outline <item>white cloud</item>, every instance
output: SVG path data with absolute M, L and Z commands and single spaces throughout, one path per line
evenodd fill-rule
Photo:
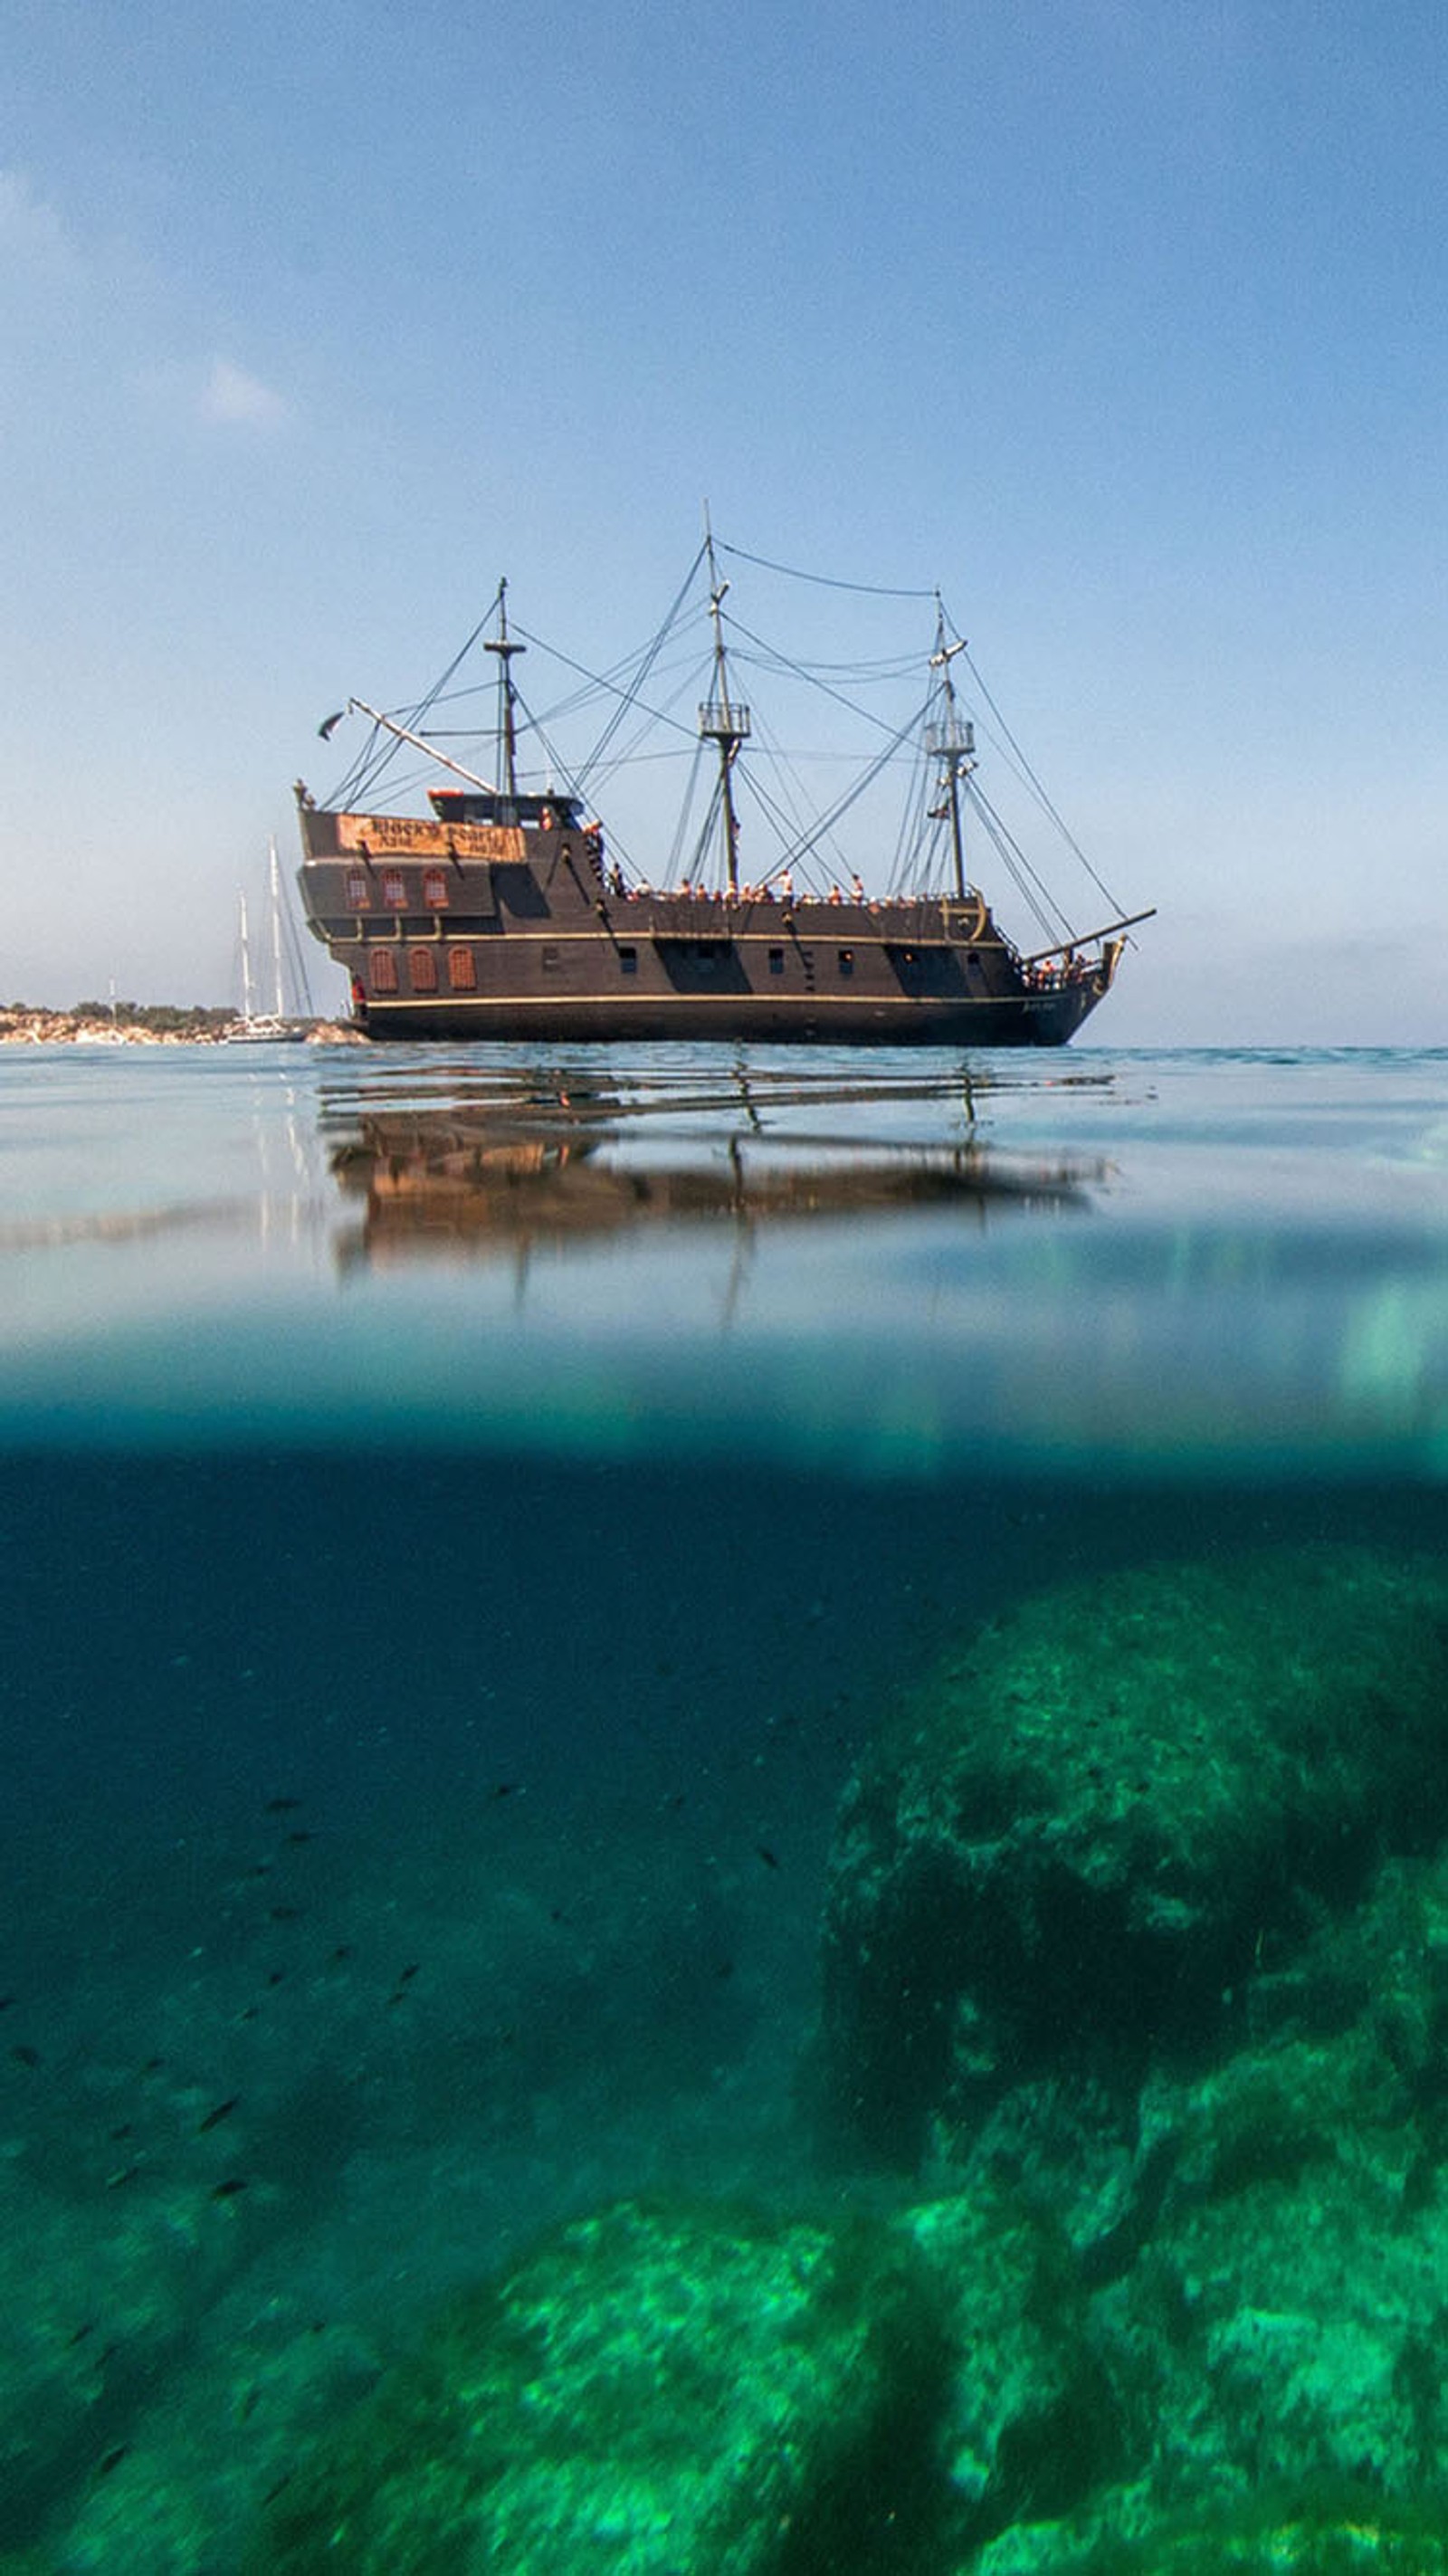
M 274 426 L 286 418 L 287 406 L 282 397 L 254 376 L 220 356 L 213 361 L 202 391 L 200 405 L 203 418 L 220 424 L 246 424 L 262 427 Z

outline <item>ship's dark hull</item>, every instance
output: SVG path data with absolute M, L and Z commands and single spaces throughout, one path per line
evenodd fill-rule
M 684 997 L 668 1002 L 581 997 L 572 1003 L 550 996 L 527 1000 L 501 995 L 366 1003 L 358 1014 L 368 1036 L 377 1040 L 527 1040 L 569 1043 L 701 1041 L 890 1046 L 1046 1047 L 1066 1044 L 1102 996 L 1088 985 L 1063 995 L 931 1002 L 903 999 L 896 1005 L 819 997 L 790 1006 L 740 992 L 712 998 Z
M 1102 942 L 1099 954 L 1029 964 L 1003 939 L 982 897 L 782 899 L 759 890 L 728 896 L 626 888 L 605 870 L 598 836 L 586 831 L 337 813 L 302 803 L 302 892 L 308 925 L 349 977 L 356 1024 L 373 1039 L 596 1042 L 748 1041 L 778 1044 L 1056 1046 L 1067 1042 L 1109 988 L 1121 943 Z

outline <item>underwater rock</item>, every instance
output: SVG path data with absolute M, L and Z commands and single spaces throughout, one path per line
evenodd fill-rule
M 708 2568 L 716 2576 L 819 2576 L 847 2567 L 913 2571 L 945 2491 L 939 2448 L 951 2366 L 928 2266 L 906 2237 L 866 2218 L 839 2227 L 627 2204 L 564 2225 L 496 2286 L 449 2309 L 415 2357 L 392 2371 L 315 2464 L 276 2499 L 248 2566 L 259 2576 L 298 2576 L 343 2565 L 356 2576 L 416 2576 L 437 2569 L 664 2576 Z
M 1093 2332 L 1124 2399 L 1135 2382 L 1139 2465 L 1165 2500 L 1296 2491 L 1327 2479 L 1382 2498 L 1438 2495 L 1448 2489 L 1448 2398 L 1440 2360 L 1448 2297 L 1448 2061 L 1448 1862 L 1385 1864 L 1349 1922 L 1324 1928 L 1294 1969 L 1256 1982 L 1247 2002 L 1253 2033 L 1222 2065 L 1190 2082 L 1153 2082 L 1142 2098 L 1143 2139 L 1172 2138 L 1170 2173 L 1135 2261 L 1093 2301 Z
M 971 2121 L 1011 2086 L 1044 2074 L 1087 2075 L 1129 2100 L 1152 2057 L 1198 2057 L 1228 2042 L 1244 1979 L 1264 1954 L 1285 1955 L 1322 1913 L 1350 1903 L 1380 1853 L 1427 1851 L 1448 1827 L 1448 1583 L 1433 1564 L 1326 1547 L 1140 1567 L 1030 1598 L 939 1661 L 853 1775 L 836 1820 L 823 1937 L 825 2073 L 832 2106 L 847 2132 L 885 2160 L 913 2164 L 939 2118 Z
M 1108 2517 L 1090 2538 L 1072 2540 L 1055 2527 L 1016 2533 L 982 2554 L 971 2576 L 1448 2576 L 1448 2541 L 1440 2510 L 1337 2487 L 1310 2495 L 1251 2500 L 1240 2508 L 1199 2516 L 1146 2519 L 1128 2504 L 1124 2528 L 1112 2528 Z
M 1086 2288 L 1071 2248 L 1059 2228 L 995 2173 L 982 2173 L 971 2191 L 910 2209 L 898 2220 L 935 2274 L 953 2365 L 942 2452 L 950 2499 L 949 2527 L 959 2551 L 976 2546 L 1026 2511 L 1036 2518 L 1071 2514 L 1122 2473 L 1127 2459 L 1125 2417 L 1092 2335 Z

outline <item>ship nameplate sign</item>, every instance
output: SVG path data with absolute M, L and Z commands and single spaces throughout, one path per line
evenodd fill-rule
M 337 847 L 340 853 L 472 859 L 505 862 L 520 862 L 524 855 L 524 833 L 518 825 L 430 821 L 413 817 L 341 813 L 336 816 Z

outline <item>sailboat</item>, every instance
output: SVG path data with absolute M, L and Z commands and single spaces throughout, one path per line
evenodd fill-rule
M 529 643 L 509 626 L 506 581 L 476 631 L 408 722 L 357 697 L 319 729 L 325 740 L 349 713 L 370 719 L 369 741 L 340 788 L 323 804 L 296 782 L 306 923 L 349 976 L 354 1024 L 373 1039 L 698 1040 L 1052 1046 L 1067 1042 L 1110 989 L 1129 932 L 1151 913 L 1121 910 L 1061 824 L 933 593 L 935 617 L 923 702 L 898 729 L 859 706 L 857 683 L 901 677 L 901 664 L 803 666 L 728 614 L 721 553 L 762 561 L 717 543 L 706 522 L 705 538 L 664 626 L 647 647 L 598 678 L 565 653 L 565 714 L 601 702 L 603 734 L 577 767 L 559 757 L 549 720 L 525 708 L 514 669 Z M 887 738 L 856 770 L 861 784 L 810 809 L 794 778 L 761 786 L 760 734 L 735 674 L 746 657 L 773 680 L 814 681 L 835 727 L 844 707 Z M 648 717 L 663 731 L 665 752 L 714 769 L 703 825 L 691 847 L 679 822 L 668 857 L 630 864 L 615 821 L 606 844 L 590 781 L 619 774 L 622 747 L 641 749 Z M 1041 876 L 977 785 L 975 718 L 957 695 L 960 669 L 970 670 L 1015 778 L 1029 790 L 1112 909 L 1104 924 L 1081 931 L 1047 894 Z M 853 863 L 837 828 L 897 748 L 915 751 L 914 778 L 887 891 L 868 894 L 861 870 L 881 867 L 880 825 Z M 452 750 L 460 664 L 478 638 L 495 661 L 497 710 L 489 778 Z M 1019 945 L 1002 930 L 972 875 L 977 840 L 1006 867 L 1037 924 L 1034 945 Z M 381 810 L 403 748 L 425 759 L 429 813 Z M 745 865 L 742 799 L 752 791 L 766 855 Z M 673 713 L 692 678 L 699 711 L 696 736 Z M 673 661 L 694 653 L 699 670 L 678 678 Z
M 275 836 L 269 839 L 269 894 L 271 933 L 271 956 L 274 1002 L 272 1010 L 258 1012 L 255 1003 L 247 906 L 244 891 L 239 897 L 242 1009 L 241 1016 L 222 1033 L 224 1044 L 296 1043 L 305 1040 L 305 1027 L 286 1018 L 284 1007 L 282 945 L 281 880 Z

